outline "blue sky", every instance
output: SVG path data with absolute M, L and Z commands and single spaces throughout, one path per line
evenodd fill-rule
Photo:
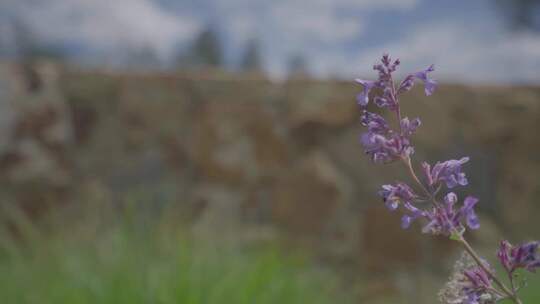
M 287 60 L 294 54 L 301 53 L 309 60 L 309 67 L 315 76 L 347 78 L 372 74 L 370 68 L 383 51 L 402 59 L 404 70 L 416 70 L 434 62 L 439 78 L 453 81 L 483 83 L 540 83 L 540 33 L 531 31 L 510 31 L 492 1 L 484 0 L 292 0 L 47 0 L 3 0 L 0 4 L 0 19 L 9 15 L 20 15 L 42 41 L 76 50 L 82 60 L 108 64 L 120 59 L 128 47 L 147 47 L 154 50 L 162 62 L 170 61 L 180 48 L 185 48 L 204 27 L 211 24 L 219 31 L 226 48 L 227 62 L 234 64 L 248 39 L 257 37 L 263 49 L 265 67 L 273 77 L 279 78 L 285 76 Z M 0 40 L 9 30 L 0 21 Z

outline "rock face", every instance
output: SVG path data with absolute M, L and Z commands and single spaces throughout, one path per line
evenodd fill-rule
M 0 74 L 0 177 L 5 185 L 1 195 L 36 210 L 47 200 L 59 204 L 75 204 L 89 188 L 106 194 L 112 204 L 122 204 L 124 197 L 142 191 L 150 194 L 153 209 L 173 203 L 182 215 L 191 218 L 197 231 L 204 231 L 209 227 L 218 233 L 226 227 L 272 227 L 284 233 L 292 242 L 312 246 L 326 259 L 338 265 L 350 265 L 378 272 L 423 264 L 451 251 L 448 244 L 417 236 L 417 226 L 406 232 L 399 229 L 399 215 L 386 212 L 376 194 L 380 183 L 391 182 L 404 175 L 399 165 L 375 166 L 365 157 L 358 142 L 360 127 L 354 97 L 359 88 L 352 83 L 293 80 L 283 84 L 237 76 L 204 77 L 197 75 L 128 75 L 63 70 L 49 66 L 36 67 L 34 76 L 39 78 L 40 88 L 29 90 L 16 67 L 4 68 Z M 481 216 L 495 223 L 490 225 L 525 238 L 538 236 L 537 215 L 540 209 L 536 201 L 540 193 L 540 137 L 536 133 L 540 128 L 540 87 L 487 87 L 443 86 L 429 99 L 418 88 L 402 100 L 407 115 L 422 118 L 423 125 L 416 136 L 417 156 L 430 162 L 469 155 L 473 159 L 465 168 L 471 178 L 470 192 L 480 197 Z
M 72 125 L 66 101 L 58 86 L 59 69 L 46 63 L 30 66 L 2 65 L 0 75 L 0 104 L 2 108 L 1 121 L 0 176 L 3 186 L 0 192 L 4 203 L 18 203 L 22 208 L 30 213 L 40 214 L 42 210 L 67 202 L 69 189 L 74 186 L 72 179 L 75 167 L 71 158 L 73 154 L 69 152 L 72 147 Z

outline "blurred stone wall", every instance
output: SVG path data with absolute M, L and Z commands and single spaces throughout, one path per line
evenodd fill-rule
M 120 207 L 130 198 L 152 211 L 172 204 L 179 215 L 193 220 L 195 231 L 214 234 L 218 237 L 259 238 L 281 232 L 292 243 L 313 248 L 321 259 L 341 268 L 352 277 L 358 269 L 379 274 L 392 269 L 393 273 L 416 271 L 418 263 L 436 273 L 440 258 L 454 254 L 448 242 L 418 235 L 418 226 L 406 232 L 399 229 L 399 216 L 386 211 L 376 193 L 380 184 L 405 177 L 403 167 L 398 164 L 375 166 L 364 156 L 357 139 L 361 129 L 354 97 L 361 88 L 351 82 L 327 82 L 299 79 L 277 84 L 255 76 L 227 75 L 129 74 L 81 71 L 38 63 L 30 71 L 19 66 L 3 65 L 0 74 L 0 194 L 6 202 L 19 204 L 32 213 L 58 206 L 109 202 Z M 472 183 L 465 191 L 480 197 L 481 219 L 485 228 L 475 235 L 478 243 L 494 246 L 501 234 L 511 238 L 519 234 L 520 239 L 537 238 L 540 189 L 540 87 L 476 87 L 444 85 L 428 99 L 418 87 L 402 99 L 407 116 L 422 118 L 423 124 L 415 138 L 418 158 L 432 162 L 469 155 L 472 161 L 465 167 Z M 391 289 L 408 290 L 407 280 L 397 278 L 391 282 L 379 281 L 367 286 L 366 296 Z

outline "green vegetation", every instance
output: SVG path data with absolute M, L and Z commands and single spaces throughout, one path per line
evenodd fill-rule
M 165 304 L 232 303 L 236 304 L 249 303 L 345 303 L 330 286 L 335 286 L 330 279 L 319 271 L 314 271 L 302 258 L 285 256 L 273 247 L 265 245 L 252 248 L 244 246 L 218 245 L 214 242 L 189 240 L 178 227 L 172 228 L 162 220 L 150 223 L 146 221 L 137 224 L 128 220 L 121 220 L 122 224 L 105 224 L 99 221 L 82 221 L 73 227 L 67 224 L 38 229 L 15 211 L 16 224 L 8 225 L 0 238 L 0 295 L 2 303 L 77 304 L 109 303 L 114 304 L 160 303 Z M 59 224 L 59 218 L 53 221 Z
M 540 278 L 538 274 L 530 274 L 523 271 L 519 273 L 526 278 L 527 285 L 519 292 L 520 297 L 525 304 L 534 303 L 540 303 Z M 503 303 L 513 303 L 512 301 L 508 300 Z

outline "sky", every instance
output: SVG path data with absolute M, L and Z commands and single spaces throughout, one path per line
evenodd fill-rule
M 304 56 L 309 63 L 308 69 L 314 76 L 322 78 L 336 77 L 344 79 L 372 75 L 371 67 L 384 51 L 401 59 L 403 71 L 420 70 L 433 62 L 439 78 L 456 82 L 489 83 L 540 83 L 540 32 L 529 30 L 512 30 L 498 8 L 489 0 L 280 0 L 14 0 L 1 0 L 0 5 L 0 42 L 9 40 L 9 31 L 6 20 L 14 16 L 20 16 L 40 41 L 69 50 L 78 61 L 109 65 L 122 60 L 122 56 L 131 48 L 147 48 L 154 51 L 160 62 L 169 63 L 208 25 L 218 30 L 226 51 L 226 61 L 229 66 L 235 66 L 249 39 L 257 39 L 261 46 L 265 68 L 272 77 L 281 78 L 286 75 L 288 59 L 297 54 Z

